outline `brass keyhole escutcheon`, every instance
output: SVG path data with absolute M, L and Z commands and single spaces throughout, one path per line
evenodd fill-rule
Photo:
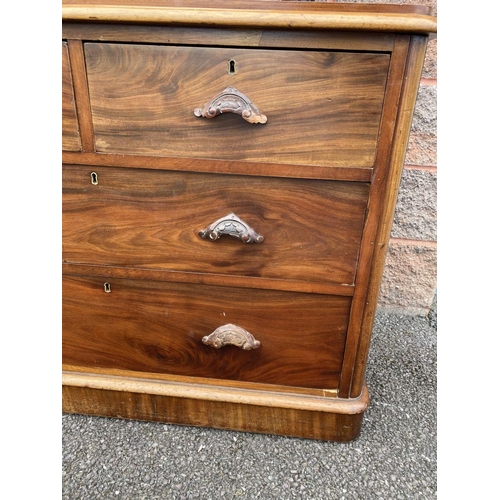
M 107 282 L 105 282 L 104 285 L 104 290 L 106 293 L 110 293 L 111 291 L 111 287 L 109 283 Z
M 98 185 L 98 177 L 96 172 L 91 172 L 90 176 L 91 178 L 91 184 L 94 185 Z

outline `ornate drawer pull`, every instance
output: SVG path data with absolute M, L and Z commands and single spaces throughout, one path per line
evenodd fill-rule
M 235 237 L 246 243 L 261 243 L 264 241 L 264 237 L 256 232 L 252 228 L 233 213 L 231 213 L 226 216 L 219 219 L 210 225 L 206 229 L 198 231 L 199 236 L 204 239 L 209 239 L 213 241 L 219 239 L 221 235 L 227 235 Z
M 218 349 L 226 345 L 233 345 L 239 347 L 244 350 L 250 350 L 260 348 L 260 342 L 256 340 L 249 332 L 244 329 L 233 324 L 228 324 L 219 327 L 210 335 L 203 337 L 202 342 L 214 348 Z
M 261 113 L 255 104 L 244 94 L 233 87 L 228 87 L 222 92 L 209 101 L 201 108 L 196 108 L 194 111 L 195 116 L 208 118 L 212 118 L 223 113 L 234 113 L 242 116 L 247 122 L 255 124 L 259 123 L 264 124 L 267 122 L 267 117 Z

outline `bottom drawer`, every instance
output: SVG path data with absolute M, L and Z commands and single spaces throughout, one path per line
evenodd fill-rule
M 64 276 L 63 283 L 63 363 L 71 365 L 201 377 L 312 388 L 337 389 L 344 350 L 351 298 L 301 293 L 122 279 L 108 280 L 104 277 Z M 256 348 L 246 350 L 236 345 L 225 345 L 219 348 L 207 344 L 202 341 L 218 328 L 228 324 L 236 325 L 250 333 L 261 344 Z M 218 338 L 228 338 L 237 345 L 242 338 L 241 331 L 227 326 Z M 108 292 L 103 288 L 106 281 L 109 287 Z

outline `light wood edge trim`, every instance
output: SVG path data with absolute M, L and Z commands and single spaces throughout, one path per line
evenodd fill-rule
M 271 12 L 264 10 L 240 10 L 205 8 L 182 8 L 102 5 L 103 6 L 70 5 L 62 7 L 62 21 L 88 21 L 111 22 L 154 23 L 201 25 L 207 27 L 211 25 L 219 26 L 262 27 L 282 28 L 337 29 L 369 31 L 392 31 L 410 33 L 437 33 L 437 21 L 435 17 L 421 14 L 325 12 L 317 12 L 313 13 L 277 11 Z
M 398 35 L 391 61 L 389 68 L 386 96 L 382 113 L 382 125 L 379 136 L 379 143 L 370 191 L 366 221 L 360 248 L 357 271 L 355 280 L 356 286 L 353 297 L 339 386 L 339 396 L 346 398 L 352 396 L 351 388 L 354 370 L 358 359 L 357 355 L 362 329 L 363 314 L 366 307 L 371 268 L 373 262 L 374 246 L 377 234 L 380 217 L 380 211 L 385 193 L 385 180 L 387 175 L 397 116 L 401 93 L 402 83 L 405 74 L 410 40 L 410 35 Z M 380 283 L 372 283 L 372 286 L 380 286 Z
M 183 398 L 250 405 L 312 411 L 342 414 L 358 414 L 364 412 L 369 403 L 369 396 L 366 386 L 358 398 L 350 400 L 327 397 L 323 397 L 300 394 L 293 394 L 219 386 L 208 384 L 162 380 L 144 379 L 122 376 L 95 374 L 69 371 L 62 371 L 62 385 L 109 391 L 127 392 L 179 398 Z
M 393 218 L 398 196 L 398 189 L 402 175 L 403 167 L 420 80 L 426 52 L 427 38 L 415 36 L 411 38 L 402 92 L 393 140 L 393 146 L 386 186 L 386 190 L 380 212 L 380 220 L 375 241 L 373 253 L 373 261 L 370 275 L 365 309 L 363 313 L 360 337 L 360 341 L 358 345 L 351 389 L 353 395 L 359 394 L 362 389 L 371 336 L 380 289 L 380 285 L 384 271 L 386 254 L 391 232 Z M 414 68 L 421 68 L 416 72 Z

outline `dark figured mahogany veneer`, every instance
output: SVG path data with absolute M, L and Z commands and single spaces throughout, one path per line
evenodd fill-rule
M 202 0 L 63 1 L 62 81 L 63 411 L 346 442 L 358 437 L 368 400 L 365 373 L 372 326 L 408 136 L 428 38 L 437 29 L 428 7 L 410 6 L 259 1 L 211 2 L 209 8 Z

